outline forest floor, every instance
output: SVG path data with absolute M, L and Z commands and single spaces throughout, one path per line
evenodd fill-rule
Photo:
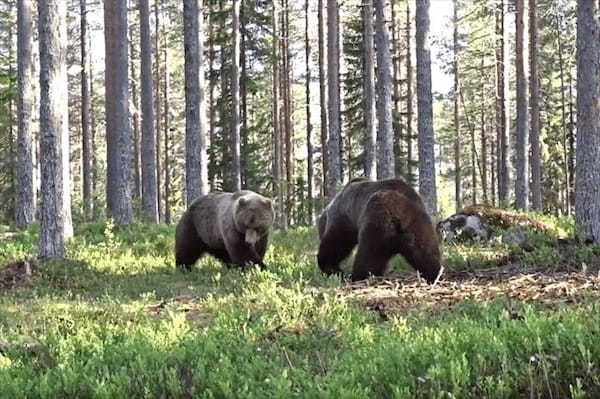
M 268 271 L 227 269 L 210 257 L 201 260 L 190 274 L 179 271 L 173 265 L 174 226 L 136 224 L 118 230 L 105 222 L 80 224 L 68 248 L 68 260 L 39 263 L 35 258 L 36 227 L 21 232 L 0 226 L 0 397 L 149 397 L 304 398 L 524 397 L 600 397 L 600 246 L 579 245 L 558 237 L 572 235 L 572 220 L 545 218 L 551 232 L 530 232 L 526 248 L 494 240 L 485 243 L 445 244 L 443 249 L 446 271 L 436 285 L 426 285 L 401 259 L 394 259 L 387 276 L 354 283 L 322 275 L 315 262 L 317 239 L 312 227 L 274 232 L 266 259 Z

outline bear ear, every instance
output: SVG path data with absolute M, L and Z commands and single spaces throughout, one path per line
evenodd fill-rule
M 246 198 L 242 197 L 241 196 L 238 200 L 238 203 L 240 207 L 243 207 L 247 205 L 248 204 L 248 200 Z

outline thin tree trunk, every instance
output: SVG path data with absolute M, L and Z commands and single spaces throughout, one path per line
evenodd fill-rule
M 312 134 L 313 127 L 311 119 L 311 57 L 311 47 L 309 37 L 309 0 L 305 0 L 305 52 L 306 74 L 306 119 L 307 129 L 306 133 L 307 145 L 307 200 L 308 222 L 312 224 L 314 212 L 313 209 L 313 180 L 314 182 L 313 161 Z
M 563 149 L 564 175 L 564 208 L 567 215 L 571 215 L 570 182 L 570 171 L 568 159 L 568 141 L 567 118 L 566 114 L 565 77 L 562 38 L 561 40 L 562 28 L 559 16 L 557 14 L 556 18 L 557 46 L 558 50 L 560 78 L 561 108 L 562 145 Z
M 214 95 L 215 89 L 214 66 L 215 55 L 214 42 L 214 27 L 212 1 L 208 0 L 207 3 L 209 19 L 208 25 L 209 31 L 208 35 L 209 37 L 209 111 L 209 142 L 207 146 L 208 154 L 208 175 L 210 190 L 213 191 L 216 189 L 216 176 L 214 165 L 215 162 L 214 151 L 212 151 L 212 146 L 215 141 L 215 119 L 216 121 Z
M 327 140 L 328 134 L 327 111 L 328 107 L 327 105 L 328 97 L 327 92 L 326 77 L 325 60 L 327 56 L 325 52 L 325 40 L 323 6 L 323 0 L 318 0 L 318 48 L 319 70 L 320 105 L 320 134 L 322 165 L 322 197 L 327 199 L 328 195 L 327 189 L 328 185 L 327 173 L 328 175 L 328 161 Z
M 529 130 L 528 127 L 528 103 L 527 90 L 528 84 L 524 50 L 525 41 L 524 38 L 524 0 L 516 0 L 516 72 L 517 80 L 516 87 L 517 109 L 516 160 L 516 183 L 515 187 L 516 205 L 517 209 L 528 210 L 529 204 L 529 163 L 527 146 Z
M 393 124 L 394 158 L 395 172 L 395 176 L 400 176 L 404 175 L 402 159 L 401 159 L 403 152 L 402 148 L 403 136 L 403 127 L 401 121 L 400 101 L 401 97 L 400 92 L 400 72 L 401 66 L 399 44 L 399 35 L 397 23 L 396 0 L 390 0 L 391 12 L 391 16 L 392 54 L 392 80 L 393 94 L 392 98 L 393 104 L 393 111 L 392 116 Z
M 154 101 L 152 69 L 152 49 L 150 31 L 149 2 L 143 0 L 139 2 L 140 12 L 140 31 L 141 53 L 141 87 L 142 137 L 141 149 L 142 179 L 142 209 L 146 218 L 152 223 L 158 223 L 159 217 L 157 196 L 156 134 L 154 128 Z
M 33 53 L 33 34 L 34 26 L 33 15 L 34 11 L 32 0 L 17 0 L 17 35 L 18 89 L 17 112 L 18 125 L 17 150 L 17 160 L 15 178 L 15 221 L 18 226 L 24 226 L 33 222 L 35 218 L 36 196 L 34 178 L 34 161 L 33 128 L 32 123 L 35 100 L 35 86 L 34 75 L 35 71 Z
M 508 147 L 509 127 L 507 114 L 508 110 L 507 104 L 508 100 L 507 92 L 508 88 L 506 83 L 508 79 L 505 45 L 506 29 L 505 31 L 506 5 L 504 0 L 499 0 L 496 9 L 496 111 L 496 129 L 498 152 L 497 161 L 498 193 L 498 199 L 500 204 L 504 203 L 507 199 L 509 182 L 508 169 Z
M 289 6 L 287 0 L 282 0 L 284 7 L 282 17 L 283 21 L 282 25 L 283 33 L 283 65 L 284 77 L 283 81 L 284 101 L 285 145 L 286 184 L 286 211 L 284 214 L 284 226 L 286 229 L 291 220 L 291 214 L 293 202 L 293 142 L 292 140 L 293 134 L 292 130 L 293 128 L 291 120 L 292 108 L 290 69 L 289 30 Z
M 406 134 L 407 140 L 407 161 L 406 166 L 407 180 L 410 185 L 414 186 L 413 157 L 413 132 L 412 128 L 413 112 L 413 79 L 411 42 L 411 25 L 410 2 L 407 2 L 406 9 L 406 43 L 407 48 L 406 57 L 406 81 L 407 89 L 406 122 L 407 130 Z
M 482 199 L 484 203 L 488 203 L 487 184 L 487 145 L 486 130 L 485 107 L 485 88 L 484 61 L 485 59 L 482 55 L 481 62 L 481 89 L 480 120 L 481 130 L 480 134 L 481 144 L 481 152 L 480 156 L 481 162 L 481 166 L 480 171 L 481 175 L 482 195 Z
M 569 147 L 569 154 L 568 158 L 569 170 L 569 181 L 570 185 L 569 187 L 571 203 L 571 208 L 575 208 L 575 175 L 576 171 L 575 160 L 576 153 L 575 144 L 576 137 L 574 116 L 576 111 L 574 109 L 574 102 L 573 88 L 572 73 L 569 71 L 568 75 L 569 79 Z
M 241 167 L 241 176 L 242 186 L 247 187 L 248 185 L 248 148 L 249 142 L 248 119 L 248 92 L 247 85 L 248 81 L 247 58 L 247 35 L 245 34 L 247 30 L 247 19 L 245 15 L 245 11 L 246 9 L 242 3 L 240 7 L 240 24 L 241 28 L 240 37 L 240 64 L 241 68 L 240 81 L 240 89 L 241 107 L 240 111 L 241 127 L 240 131 L 241 141 L 241 157 L 240 161 Z
M 593 242 L 600 242 L 600 116 L 598 112 L 598 104 L 600 100 L 600 29 L 598 5 L 597 1 L 577 0 L 577 135 L 576 174 L 575 219 L 580 229 L 579 233 L 582 239 Z
M 378 179 L 383 179 L 395 177 L 394 139 L 392 120 L 392 60 L 390 52 L 390 47 L 389 32 L 386 24 L 385 15 L 385 5 L 384 0 L 374 0 L 374 5 L 376 16 L 375 39 L 377 51 L 377 80 L 376 84 L 377 94 L 377 117 L 378 121 L 377 132 L 377 175 Z
M 155 0 L 154 6 L 155 20 L 155 86 L 156 96 L 155 94 L 156 124 L 156 181 L 158 217 L 159 221 L 164 217 L 161 192 L 162 171 L 161 152 L 161 142 L 160 138 L 162 130 L 162 112 L 161 91 L 160 84 L 161 80 L 160 67 L 161 63 L 160 48 L 160 25 L 159 2 L 162 0 Z
M 89 63 L 87 35 L 87 17 L 86 0 L 80 0 L 80 31 L 81 65 L 81 99 L 82 103 L 81 108 L 82 140 L 83 182 L 83 191 L 84 213 L 86 219 L 90 221 L 93 217 L 92 169 L 92 138 L 90 121 L 91 105 L 89 89 L 90 81 L 88 74 L 88 67 Z
M 417 60 L 417 79 L 418 119 L 419 171 L 419 192 L 424 201 L 430 215 L 437 215 L 436 177 L 434 148 L 435 140 L 433 126 L 432 87 L 431 86 L 431 60 L 429 31 L 430 23 L 429 18 L 430 0 L 416 0 L 416 38 Z
M 454 135 L 454 153 L 455 175 L 455 200 L 456 212 L 459 212 L 462 208 L 461 177 L 461 155 L 459 116 L 459 73 L 458 38 L 458 1 L 454 0 L 453 31 L 453 54 L 454 90 Z
M 233 13 L 232 50 L 232 84 L 231 88 L 232 104 L 231 146 L 232 156 L 232 179 L 234 191 L 241 190 L 241 174 L 240 151 L 240 101 L 239 103 L 240 87 L 239 81 L 240 79 L 239 65 L 240 59 L 240 39 L 239 26 L 240 0 L 233 0 L 233 4 L 232 9 Z
M 337 0 L 327 0 L 327 24 L 328 32 L 327 36 L 328 80 L 328 171 L 328 187 L 327 192 L 330 199 L 336 194 L 341 183 L 340 130 L 340 84 L 339 79 L 340 65 L 339 61 L 340 55 L 339 8 Z
M 538 31 L 537 0 L 529 0 L 529 34 L 530 41 L 529 45 L 530 57 L 530 87 L 531 127 L 530 134 L 531 156 L 531 177 L 532 207 L 534 211 L 542 212 L 541 164 L 540 153 L 540 110 L 539 105 L 540 95 L 538 65 L 539 52 L 538 43 Z
M 39 21 L 40 79 L 40 117 L 41 173 L 42 187 L 40 212 L 41 220 L 38 245 L 38 257 L 43 258 L 62 258 L 65 254 L 65 240 L 70 236 L 69 232 L 71 223 L 69 185 L 65 180 L 68 176 L 68 167 L 65 174 L 65 168 L 68 164 L 69 145 L 68 140 L 68 113 L 66 55 L 67 45 L 66 17 L 67 11 L 66 2 L 51 0 L 38 3 Z
M 170 75 L 168 45 L 167 41 L 165 40 L 163 47 L 163 71 L 164 75 L 163 82 L 163 110 L 164 150 L 164 204 L 165 224 L 171 224 L 171 184 L 170 153 L 171 149 L 170 136 L 170 98 L 169 94 L 170 88 Z M 162 34 L 166 40 L 168 30 L 170 26 L 167 26 L 169 14 L 167 14 L 163 20 L 162 29 L 163 29 Z
M 364 98 L 363 105 L 366 130 L 365 135 L 365 156 L 364 173 L 367 178 L 374 180 L 377 178 L 377 163 L 376 152 L 377 138 L 375 100 L 375 69 L 374 65 L 375 57 L 374 49 L 373 10 L 373 0 L 364 0 L 363 4 L 364 38 L 364 73 L 363 77 L 364 89 Z
M 207 166 L 205 137 L 206 125 L 204 103 L 204 74 L 203 51 L 203 26 L 202 3 L 197 0 L 184 0 L 184 31 L 185 53 L 185 74 L 186 122 L 186 180 L 185 184 L 186 190 L 186 202 L 188 207 L 197 197 L 207 192 Z
M 131 31 L 129 43 L 130 47 L 130 70 L 131 76 L 130 80 L 131 84 L 131 101 L 130 114 L 132 119 L 133 145 L 132 169 L 133 171 L 133 198 L 137 199 L 141 199 L 141 184 L 140 133 L 140 119 L 139 110 L 140 104 L 138 100 L 138 78 L 135 66 L 134 55 L 133 34 Z
M 273 164 L 273 175 L 274 177 L 273 190 L 277 198 L 276 219 L 279 225 L 281 222 L 281 216 L 283 208 L 283 191 L 281 185 L 281 177 L 282 173 L 281 166 L 281 137 L 279 115 L 280 110 L 279 91 L 279 83 L 280 79 L 279 66 L 279 44 L 278 11 L 277 1 L 273 1 L 273 13 L 272 17 L 273 29 L 273 108 L 273 150 L 274 155 Z

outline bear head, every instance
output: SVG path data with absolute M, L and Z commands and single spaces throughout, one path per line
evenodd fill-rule
M 274 214 L 273 205 L 271 199 L 265 197 L 255 193 L 246 193 L 236 198 L 234 217 L 236 227 L 239 232 L 245 234 L 245 240 L 248 244 L 253 245 L 262 237 L 268 233 L 274 221 Z

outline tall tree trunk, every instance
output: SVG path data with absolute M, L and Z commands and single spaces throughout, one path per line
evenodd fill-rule
M 481 88 L 480 121 L 481 129 L 480 133 L 481 147 L 481 155 L 480 153 L 481 165 L 480 169 L 482 192 L 482 199 L 484 203 L 488 203 L 487 184 L 487 144 L 486 129 L 485 106 L 485 77 L 484 70 L 485 66 L 484 63 L 485 59 L 482 55 L 481 62 Z
M 406 4 L 406 44 L 407 48 L 406 53 L 406 83 L 407 87 L 406 122 L 407 129 L 406 133 L 407 141 L 407 159 L 406 168 L 407 180 L 410 185 L 414 186 L 413 159 L 413 131 L 412 127 L 413 113 L 413 79 L 411 41 L 411 27 L 410 0 Z
M 377 173 L 376 144 L 377 134 L 375 114 L 375 69 L 374 64 L 375 56 L 374 49 L 373 10 L 373 0 L 364 0 L 363 10 L 364 40 L 364 71 L 363 69 L 364 99 L 363 103 L 365 123 L 366 130 L 365 135 L 365 156 L 364 173 L 367 178 L 374 180 L 377 178 Z
M 240 35 L 239 28 L 240 0 L 233 0 L 233 4 L 232 9 L 233 13 L 232 18 L 233 22 L 232 41 L 232 77 L 231 75 L 232 83 L 231 89 L 232 103 L 232 119 L 231 134 L 230 138 L 231 142 L 232 160 L 232 179 L 234 190 L 241 190 L 241 174 L 240 151 L 240 103 L 239 99 L 240 91 L 240 86 L 239 82 L 240 78 L 239 66 L 240 58 Z
M 67 12 L 66 2 L 53 0 L 48 0 L 38 3 L 39 21 L 40 81 L 40 97 L 41 175 L 42 185 L 40 214 L 41 218 L 38 246 L 38 257 L 43 258 L 62 258 L 65 254 L 65 241 L 71 234 L 70 192 L 68 181 L 68 156 L 69 152 L 68 129 L 68 114 L 66 58 L 67 42 L 66 16 Z
M 401 68 L 399 44 L 399 29 L 397 25 L 397 12 L 396 10 L 397 0 L 390 0 L 391 12 L 391 24 L 392 50 L 392 78 L 393 94 L 392 98 L 393 104 L 393 111 L 392 116 L 393 124 L 394 158 L 395 172 L 395 176 L 400 176 L 404 175 L 403 165 L 402 161 L 403 151 L 402 145 L 403 139 L 403 127 L 401 121 L 400 101 L 401 97 L 400 92 L 400 70 Z
M 18 226 L 24 226 L 33 223 L 35 216 L 36 199 L 34 177 L 34 157 L 32 117 L 35 100 L 35 94 L 33 46 L 33 32 L 34 28 L 33 13 L 33 4 L 31 0 L 17 0 L 17 35 L 18 89 L 17 112 L 18 126 L 17 149 L 17 160 L 15 178 L 15 221 Z
M 305 0 L 305 52 L 306 74 L 306 117 L 307 129 L 306 133 L 307 147 L 307 201 L 308 223 L 312 224 L 314 214 L 313 207 L 313 180 L 314 182 L 313 161 L 312 134 L 313 127 L 311 119 L 311 57 L 311 48 L 309 36 L 309 0 Z
M 497 160 L 498 194 L 498 199 L 500 204 L 504 203 L 507 199 L 509 182 L 508 157 L 508 148 L 509 126 L 507 113 L 508 109 L 507 103 L 508 99 L 507 92 L 508 88 L 506 83 L 508 79 L 505 44 L 506 31 L 505 28 L 505 21 L 507 10 L 505 0 L 498 0 L 495 16 L 496 20 L 496 129 L 498 153 Z
M 163 81 L 163 115 L 164 145 L 164 195 L 164 204 L 165 224 L 171 224 L 171 185 L 172 181 L 170 159 L 170 153 L 171 149 L 170 136 L 171 125 L 170 118 L 170 98 L 169 94 L 170 88 L 169 47 L 166 40 L 168 31 L 170 27 L 170 16 L 168 12 L 163 20 L 162 29 L 162 34 L 165 39 L 163 46 L 163 72 L 164 76 Z
M 527 90 L 528 84 L 524 50 L 525 41 L 524 38 L 524 0 L 516 0 L 516 70 L 517 82 L 516 87 L 517 109 L 516 160 L 516 183 L 515 187 L 516 205 L 517 209 L 527 210 L 529 202 L 529 164 L 527 147 L 529 130 L 528 129 L 528 101 Z
M 571 203 L 571 208 L 575 208 L 575 175 L 576 171 L 575 160 L 576 151 L 575 146 L 575 142 L 576 138 L 574 117 L 576 110 L 574 110 L 574 103 L 573 86 L 574 86 L 572 74 L 569 70 L 568 76 L 569 80 L 569 140 L 568 138 L 569 146 L 568 164 L 569 166 L 569 181 L 570 185 L 569 187 Z
M 206 127 L 204 103 L 203 28 L 202 4 L 197 0 L 184 0 L 184 26 L 185 60 L 186 136 L 186 180 L 185 184 L 187 207 L 198 197 L 207 192 L 207 165 L 205 135 Z
M 162 131 L 162 118 L 161 85 L 160 86 L 161 79 L 160 68 L 161 63 L 160 48 L 160 25 L 159 2 L 162 0 L 155 0 L 154 4 L 155 22 L 155 73 L 155 89 L 156 93 L 155 97 L 156 121 L 156 172 L 157 204 L 158 216 L 159 222 L 163 217 L 164 213 L 163 211 L 161 191 L 162 171 L 160 136 Z
M 140 9 L 140 31 L 141 53 L 141 97 L 142 127 L 141 157 L 142 171 L 142 209 L 146 218 L 153 223 L 158 223 L 159 217 L 157 199 L 157 175 L 156 152 L 156 136 L 154 128 L 154 101 L 152 67 L 152 49 L 150 31 L 149 1 L 140 1 L 139 5 Z
M 587 241 L 600 242 L 600 116 L 598 112 L 598 104 L 600 100 L 600 29 L 598 5 L 597 1 L 577 0 L 577 135 L 576 174 L 575 217 L 580 230 L 581 238 Z
M 339 6 L 336 0 L 327 0 L 327 25 L 328 31 L 327 35 L 328 81 L 328 167 L 328 187 L 327 192 L 330 199 L 336 194 L 341 183 L 340 131 L 340 89 L 339 75 L 340 67 L 339 60 L 340 56 L 339 27 Z
M 417 80 L 418 119 L 419 171 L 419 192 L 424 201 L 430 215 L 437 215 L 436 176 L 434 146 L 435 142 L 433 124 L 432 90 L 431 85 L 431 62 L 429 29 L 430 25 L 429 16 L 430 0 L 416 0 L 416 30 Z
M 322 197 L 324 198 L 328 197 L 327 189 L 328 185 L 328 180 L 327 176 L 329 167 L 328 160 L 327 139 L 328 135 L 327 110 L 328 108 L 327 103 L 328 99 L 327 90 L 326 77 L 325 60 L 327 56 L 325 52 L 325 40 L 323 6 L 323 0 L 318 0 L 318 48 L 319 70 L 320 105 L 320 134 L 322 165 Z
M 127 6 L 125 2 L 114 0 L 105 0 L 104 5 L 105 43 L 106 47 L 105 70 L 105 83 L 107 155 L 107 178 L 106 191 L 109 216 L 113 218 L 117 225 L 126 224 L 132 222 L 132 210 L 130 200 L 130 187 L 131 155 L 132 141 L 129 120 L 128 107 L 129 103 L 128 92 Z
M 273 167 L 274 185 L 273 190 L 277 198 L 276 217 L 277 223 L 281 224 L 281 216 L 283 209 L 283 192 L 281 182 L 282 173 L 281 164 L 282 153 L 281 152 L 281 127 L 279 118 L 280 106 L 280 100 L 279 85 L 280 81 L 279 60 L 279 30 L 278 25 L 279 13 L 277 1 L 273 1 L 273 13 L 272 17 L 273 29 L 273 108 L 273 154 L 274 152 Z
M 541 164 L 540 153 L 540 112 L 539 103 L 540 95 L 538 65 L 539 54 L 538 39 L 537 0 L 529 0 L 529 25 L 530 39 L 529 48 L 530 54 L 530 85 L 531 129 L 530 134 L 531 156 L 531 177 L 532 207 L 534 211 L 542 212 Z
M 91 104 L 89 89 L 90 81 L 88 74 L 89 56 L 88 57 L 87 17 L 86 0 L 80 0 L 80 31 L 81 65 L 81 112 L 82 136 L 83 186 L 83 193 L 84 213 L 86 220 L 91 220 L 93 216 L 92 168 L 92 137 L 90 120 Z
M 377 51 L 377 80 L 376 84 L 377 92 L 377 117 L 378 121 L 377 134 L 377 143 L 378 147 L 377 152 L 377 175 L 378 179 L 383 179 L 395 177 L 394 138 L 392 120 L 392 60 L 390 50 L 389 32 L 386 24 L 385 13 L 385 5 L 384 0 L 374 0 L 374 4 L 376 16 L 375 39 Z
M 240 24 L 241 28 L 240 37 L 240 65 L 241 69 L 240 80 L 240 96 L 241 100 L 240 111 L 241 127 L 240 131 L 241 141 L 241 156 L 240 160 L 241 168 L 241 181 L 243 187 L 248 187 L 248 148 L 249 142 L 248 119 L 248 90 L 247 86 L 248 80 L 247 57 L 246 51 L 247 45 L 247 18 L 245 14 L 246 9 L 242 3 L 240 6 Z
M 287 0 L 282 0 L 283 5 L 282 22 L 283 37 L 282 46 L 283 65 L 284 77 L 283 81 L 284 119 L 285 143 L 286 186 L 286 211 L 284 214 L 284 227 L 287 228 L 289 222 L 291 222 L 293 199 L 293 137 L 291 117 L 292 111 L 292 102 L 290 72 L 289 27 L 289 8 Z
M 557 45 L 559 61 L 561 104 L 561 119 L 563 156 L 564 168 L 564 206 L 565 214 L 570 215 L 571 213 L 571 206 L 570 189 L 571 185 L 570 178 L 570 166 L 568 160 L 569 156 L 568 145 L 568 135 L 566 109 L 565 82 L 565 71 L 563 51 L 563 43 L 561 38 L 562 32 L 562 25 L 560 20 L 560 16 L 556 15 L 556 19 Z
M 214 98 L 215 87 L 214 66 L 215 55 L 214 42 L 214 22 L 212 5 L 214 1 L 208 0 L 206 6 L 208 10 L 209 19 L 208 24 L 209 34 L 208 32 L 209 40 L 209 119 L 209 142 L 207 146 L 208 156 L 208 175 L 210 191 L 214 191 L 216 188 L 216 175 L 214 165 L 215 162 L 214 151 L 212 151 L 212 146 L 215 141 L 215 132 L 216 110 Z
M 461 177 L 460 131 L 459 120 L 459 69 L 458 46 L 458 0 L 454 0 L 453 29 L 453 61 L 454 83 L 454 135 L 454 153 L 455 175 L 455 200 L 456 212 L 459 212 L 462 208 Z
M 138 78 L 135 66 L 134 53 L 133 33 L 131 30 L 129 42 L 130 48 L 130 71 L 131 75 L 130 79 L 131 85 L 131 96 L 130 113 L 132 121 L 132 148 L 133 152 L 131 168 L 132 167 L 133 174 L 132 178 L 133 188 L 132 192 L 135 199 L 141 199 L 141 180 L 140 137 L 140 120 L 139 109 L 140 105 L 138 97 Z

